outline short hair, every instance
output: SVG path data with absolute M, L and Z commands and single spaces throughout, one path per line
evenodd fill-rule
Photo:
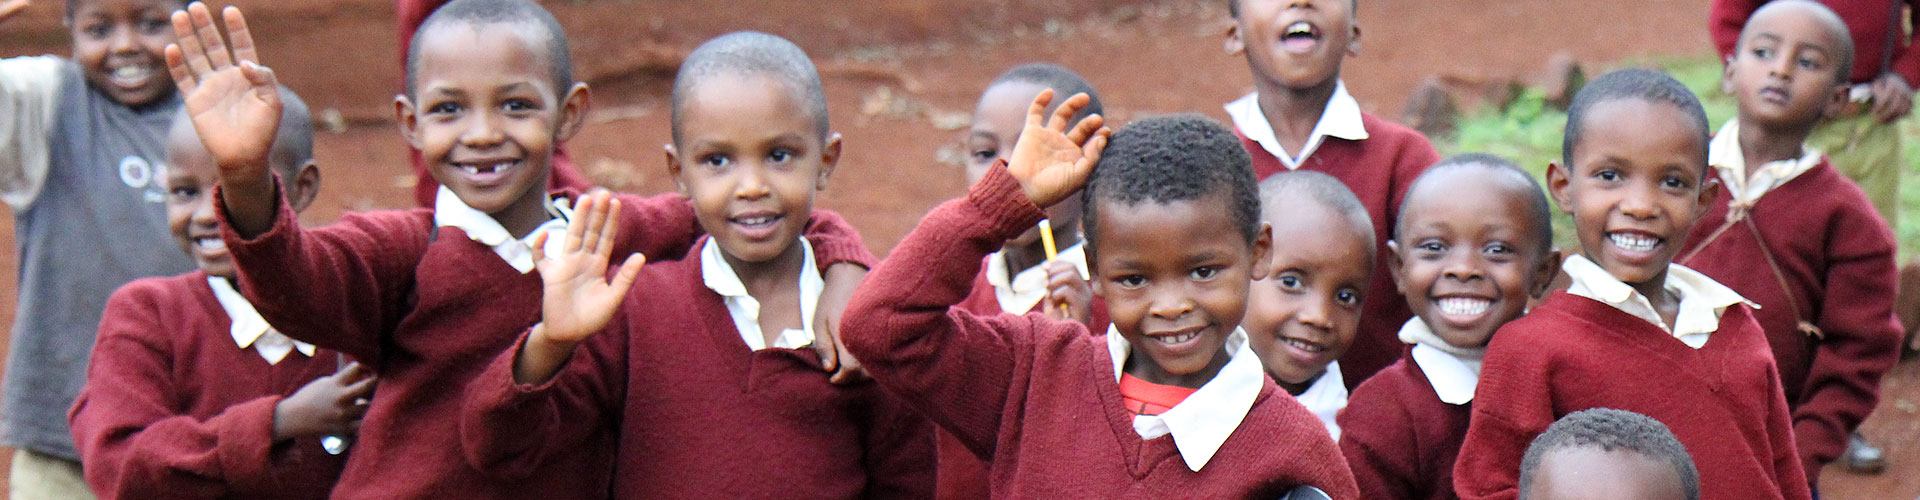
M 420 24 L 407 49 L 405 72 L 406 95 L 413 98 L 416 90 L 419 62 L 426 33 L 444 27 L 458 25 L 478 26 L 500 24 L 511 24 L 531 27 L 546 36 L 545 52 L 557 98 L 566 94 L 575 81 L 572 72 L 568 39 L 563 28 L 550 12 L 531 0 L 453 0 L 438 8 Z
M 1835 41 L 1838 52 L 1835 59 L 1835 76 L 1839 82 L 1846 83 L 1851 76 L 1855 48 L 1851 33 L 1846 24 L 1837 14 L 1824 4 L 1810 0 L 1775 0 L 1766 3 L 1747 18 L 1746 23 L 1743 27 L 1738 40 L 1739 49 L 1743 49 L 1747 41 L 1748 30 L 1752 25 L 1752 20 L 1766 12 L 1797 6 L 1812 9 L 1809 13 L 1827 30 L 1830 37 Z
M 286 182 L 291 182 L 293 176 L 299 174 L 299 169 L 313 159 L 314 130 L 309 109 L 302 99 L 289 88 L 282 86 L 277 90 L 283 107 L 269 154 L 269 167 Z M 168 135 L 180 133 L 195 134 L 191 120 L 191 115 L 184 106 L 175 113 Z
M 1260 227 L 1258 190 L 1249 155 L 1233 132 L 1211 119 L 1197 114 L 1183 113 L 1139 120 L 1113 133 L 1087 183 L 1081 200 L 1087 254 L 1091 257 L 1097 254 L 1098 213 L 1096 203 L 1113 202 L 1131 206 L 1146 202 L 1161 203 L 1194 200 L 1214 194 L 1227 196 L 1229 218 L 1248 244 L 1256 239 Z
M 819 137 L 824 140 L 830 130 L 829 114 L 821 80 L 814 64 L 804 50 L 785 38 L 770 34 L 752 31 L 740 31 L 719 36 L 704 43 L 689 54 L 678 69 L 672 90 L 670 127 L 673 141 L 678 145 L 682 140 L 682 125 L 685 101 L 693 88 L 708 79 L 718 76 L 758 75 L 769 78 L 788 87 L 800 101 L 800 105 L 812 116 Z
M 68 0 L 65 4 L 65 14 L 63 21 L 69 24 L 73 21 L 80 5 L 87 0 Z M 182 10 L 186 9 L 194 0 L 175 0 Z
M 1518 489 L 1521 499 L 1527 498 L 1535 473 L 1546 456 L 1559 451 L 1582 448 L 1598 448 L 1606 452 L 1627 451 L 1671 465 L 1688 499 L 1697 500 L 1701 497 L 1698 472 L 1690 455 L 1666 425 L 1652 418 L 1635 412 L 1605 408 L 1596 408 L 1573 412 L 1559 419 L 1533 440 L 1522 458 Z
M 1032 84 L 1055 90 L 1053 106 L 1057 106 L 1073 95 L 1084 93 L 1090 97 L 1088 104 L 1073 115 L 1072 119 L 1076 122 L 1090 115 L 1104 113 L 1100 98 L 1091 84 L 1080 75 L 1065 67 L 1049 63 L 1028 63 L 1010 69 L 1000 75 L 990 84 L 989 88 L 1005 83 L 1016 82 Z
M 1227 4 L 1229 13 L 1232 18 L 1238 19 L 1240 12 L 1240 7 L 1239 3 L 1244 0 L 1227 0 Z M 1350 8 L 1349 16 L 1357 16 L 1358 4 L 1358 0 L 1347 0 Z
M 1586 127 L 1585 116 L 1595 105 L 1621 100 L 1636 99 L 1652 103 L 1663 103 L 1675 106 L 1698 132 L 1697 138 L 1703 152 L 1710 139 L 1710 130 L 1705 112 L 1696 95 L 1678 81 L 1663 73 L 1645 69 L 1631 68 L 1610 72 L 1590 82 L 1576 93 L 1569 106 L 1563 144 L 1563 161 L 1569 168 Z M 1708 167 L 1702 162 L 1703 171 Z
M 1523 195 L 1526 199 L 1527 211 L 1525 215 L 1535 227 L 1534 236 L 1538 243 L 1538 251 L 1543 255 L 1552 249 L 1552 212 L 1542 186 L 1534 176 L 1507 158 L 1494 154 L 1473 152 L 1457 154 L 1443 159 L 1418 176 L 1408 187 L 1398 211 L 1398 219 L 1393 223 L 1392 239 L 1399 240 L 1409 211 L 1409 207 L 1414 200 L 1413 194 L 1420 185 L 1451 172 L 1473 168 L 1485 169 L 1517 180 L 1518 187 L 1522 187 Z
M 1259 196 L 1264 212 L 1272 210 L 1283 200 L 1299 197 L 1346 217 L 1350 225 L 1368 240 L 1367 250 L 1370 256 L 1377 252 L 1378 244 L 1370 215 L 1366 207 L 1348 187 L 1337 178 L 1321 172 L 1306 170 L 1294 170 L 1275 173 L 1259 183 Z

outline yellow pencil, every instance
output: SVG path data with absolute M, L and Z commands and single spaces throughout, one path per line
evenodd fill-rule
M 1048 219 L 1042 219 L 1039 223 L 1039 228 L 1045 254 L 1046 260 L 1049 264 L 1057 258 L 1057 248 L 1052 233 L 1050 222 Z M 1071 317 L 1066 304 L 1062 301 L 1058 306 L 1063 316 L 1067 317 Z

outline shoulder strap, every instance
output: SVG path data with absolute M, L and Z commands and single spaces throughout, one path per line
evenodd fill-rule
M 1797 320 L 1797 330 L 1803 334 L 1818 339 L 1824 339 L 1824 333 L 1819 327 L 1808 320 L 1803 309 L 1799 306 L 1797 296 L 1761 234 L 1751 215 L 1750 209 L 1729 210 L 1726 220 L 1721 225 L 1695 246 L 1693 250 L 1678 260 L 1683 261 L 1691 261 L 1694 257 L 1735 225 L 1744 225 L 1749 229 L 1771 273 L 1782 292 L 1792 313 Z

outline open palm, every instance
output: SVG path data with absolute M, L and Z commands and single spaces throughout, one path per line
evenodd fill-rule
M 581 341 L 604 328 L 631 287 L 646 258 L 638 254 L 631 255 L 621 265 L 617 275 L 608 280 L 606 272 L 618 227 L 619 202 L 603 191 L 583 196 L 568 227 L 560 254 L 549 255 L 543 250 L 548 232 L 537 236 L 533 246 L 538 271 L 543 281 L 542 315 L 543 333 L 547 340 L 570 343 Z
M 1054 95 L 1050 88 L 1036 95 L 1030 107 L 1025 125 L 1008 160 L 1009 173 L 1017 179 L 1031 202 L 1040 207 L 1051 206 L 1081 188 L 1097 162 L 1111 131 L 1103 126 L 1103 118 L 1098 115 L 1088 116 L 1068 130 L 1071 117 L 1090 102 L 1090 97 L 1083 93 L 1072 96 L 1059 106 L 1044 124 L 1043 119 Z
M 170 72 L 184 99 L 184 103 L 201 140 L 223 172 L 265 177 L 268 157 L 281 112 L 277 83 L 271 70 L 258 64 L 254 43 L 238 8 L 227 7 L 223 13 L 232 48 L 222 37 L 205 5 L 196 1 L 184 11 L 176 11 L 171 18 L 178 42 L 168 46 L 165 53 Z

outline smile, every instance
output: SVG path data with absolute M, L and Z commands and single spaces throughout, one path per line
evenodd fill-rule
M 1284 49 L 1290 52 L 1299 53 L 1309 52 L 1316 47 L 1320 37 L 1317 28 L 1305 21 L 1297 21 L 1287 26 L 1280 39 Z
M 193 245 L 197 248 L 203 251 L 223 251 L 228 247 L 222 238 L 216 237 L 197 237 L 192 240 Z
M 1649 252 L 1659 247 L 1662 243 L 1662 239 L 1646 235 L 1620 232 L 1608 233 L 1609 239 L 1613 245 L 1624 250 L 1635 252 Z
M 1178 333 L 1169 335 L 1149 336 L 1150 339 L 1161 344 L 1171 345 L 1183 343 L 1197 338 L 1200 334 L 1200 330 L 1196 329 L 1185 333 Z
M 144 86 L 156 76 L 157 72 L 151 65 L 139 64 L 125 65 L 111 68 L 108 74 L 110 82 L 120 87 L 133 88 Z
M 1437 300 L 1435 304 L 1443 314 L 1451 316 L 1474 317 L 1484 313 L 1489 309 L 1492 302 L 1484 298 L 1470 297 L 1448 297 Z
M 1287 337 L 1282 337 L 1282 342 L 1289 346 L 1304 352 L 1316 354 L 1327 352 L 1327 347 L 1321 344 L 1308 341 L 1302 339 Z

